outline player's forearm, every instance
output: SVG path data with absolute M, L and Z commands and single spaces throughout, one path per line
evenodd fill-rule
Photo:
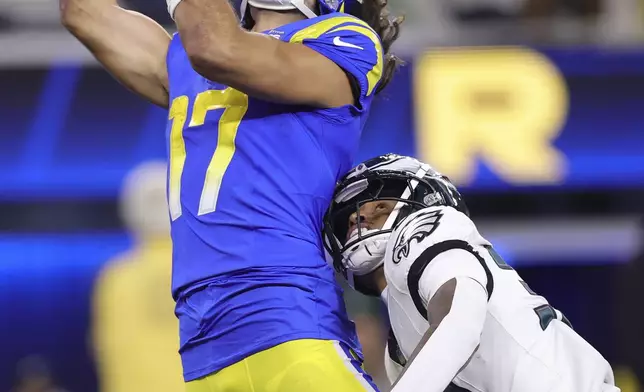
M 469 278 L 458 278 L 449 312 L 444 318 L 437 323 L 430 323 L 430 327 L 421 343 L 420 350 L 416 352 L 411 361 L 392 390 L 392 392 L 413 392 L 422 390 L 424 392 L 442 392 L 466 364 L 478 346 L 485 319 L 487 306 L 487 294 L 482 286 L 477 282 Z
M 142 14 L 120 8 L 113 0 L 67 0 L 65 3 L 61 2 L 61 14 L 64 25 L 119 82 L 156 105 L 167 107 L 168 101 L 168 81 L 165 61 L 170 40 L 168 33 L 158 24 Z
M 245 33 L 239 26 L 239 22 L 236 15 L 227 0 L 182 0 L 174 11 L 174 16 L 183 45 L 195 70 L 208 79 L 216 80 L 217 72 L 234 66 L 235 54 L 240 46 L 239 42 Z

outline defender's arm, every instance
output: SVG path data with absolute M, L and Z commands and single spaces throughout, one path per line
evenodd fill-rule
M 423 392 L 443 392 L 453 379 L 466 364 L 478 346 L 486 315 L 488 295 L 485 288 L 486 274 L 476 257 L 467 251 L 459 249 L 453 249 L 444 252 L 430 260 L 424 261 L 426 267 L 419 280 L 419 295 L 423 302 L 427 304 L 427 319 L 430 325 L 428 330 L 412 355 L 410 361 L 391 391 L 399 392 L 418 391 L 418 386 L 423 385 Z
M 178 5 L 174 14 L 181 38 L 194 69 L 206 78 L 232 87 L 253 96 L 273 101 L 294 104 L 302 104 L 325 108 L 353 104 L 355 100 L 347 74 L 341 68 L 328 58 L 304 45 L 287 43 L 266 35 L 247 32 L 240 27 L 236 16 L 227 0 L 182 0 Z
M 165 60 L 170 40 L 168 33 L 157 23 L 142 14 L 120 8 L 114 0 L 60 0 L 61 19 L 64 26 L 90 50 L 101 64 L 120 82 L 133 91 L 155 104 L 164 107 L 168 107 L 168 80 Z

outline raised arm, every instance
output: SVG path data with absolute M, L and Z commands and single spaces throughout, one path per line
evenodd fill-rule
M 114 0 L 60 0 L 61 19 L 64 26 L 92 52 L 96 58 L 120 83 L 154 104 L 168 108 L 168 80 L 165 60 L 170 40 L 169 34 L 158 24 L 151 19 L 139 13 L 120 8 Z
M 393 387 L 391 392 L 404 392 L 417 391 L 421 384 L 424 392 L 442 392 L 467 363 L 478 346 L 486 315 L 488 295 L 485 287 L 487 280 L 485 272 L 475 255 L 464 249 L 452 249 L 444 252 L 430 260 L 420 260 L 425 269 L 419 277 L 417 284 L 418 294 L 414 295 L 426 304 L 427 318 L 430 325 L 428 330 L 412 355 L 408 364 Z
M 374 88 L 366 86 L 368 78 L 374 86 L 380 78 L 382 66 L 380 42 L 375 33 L 365 26 L 354 26 L 350 28 L 336 29 L 338 34 L 344 34 L 345 41 L 334 44 L 332 38 L 314 48 L 314 43 L 308 42 L 325 32 L 319 28 L 317 36 L 291 40 L 290 44 L 266 35 L 249 32 L 242 29 L 228 0 L 181 0 L 174 13 L 180 36 L 194 69 L 206 78 L 233 87 L 250 95 L 273 101 L 322 107 L 335 107 L 359 102 L 361 96 L 370 94 Z M 354 95 L 351 78 L 365 90 Z M 359 43 L 352 41 L 349 35 L 358 36 Z M 350 60 L 351 55 L 359 57 L 359 61 Z M 373 76 L 365 76 L 371 71 Z

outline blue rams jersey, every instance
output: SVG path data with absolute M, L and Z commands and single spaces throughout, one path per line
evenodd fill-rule
M 185 379 L 191 380 L 221 369 L 253 353 L 293 339 L 310 338 L 339 340 L 359 351 L 353 324 L 346 318 L 341 291 L 335 283 L 332 269 L 326 265 L 321 240 L 322 217 L 330 202 L 337 179 L 350 169 L 357 151 L 359 140 L 383 66 L 382 48 L 378 36 L 365 22 L 345 14 L 333 14 L 289 24 L 265 33 L 283 41 L 305 45 L 332 60 L 354 79 L 360 91 L 355 105 L 329 109 L 277 104 L 253 98 L 227 86 L 207 80 L 193 70 L 178 35 L 173 36 L 167 59 L 171 104 L 167 131 L 170 161 L 168 187 L 168 199 L 172 225 L 173 253 L 173 295 L 177 302 L 176 313 L 180 320 L 181 348 Z

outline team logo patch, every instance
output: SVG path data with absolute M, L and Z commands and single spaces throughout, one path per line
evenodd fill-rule
M 394 264 L 398 264 L 403 258 L 408 256 L 413 241 L 419 243 L 434 232 L 437 228 L 443 215 L 440 210 L 438 211 L 434 211 L 422 212 L 415 217 L 404 224 L 401 228 L 395 244 L 392 257 Z

